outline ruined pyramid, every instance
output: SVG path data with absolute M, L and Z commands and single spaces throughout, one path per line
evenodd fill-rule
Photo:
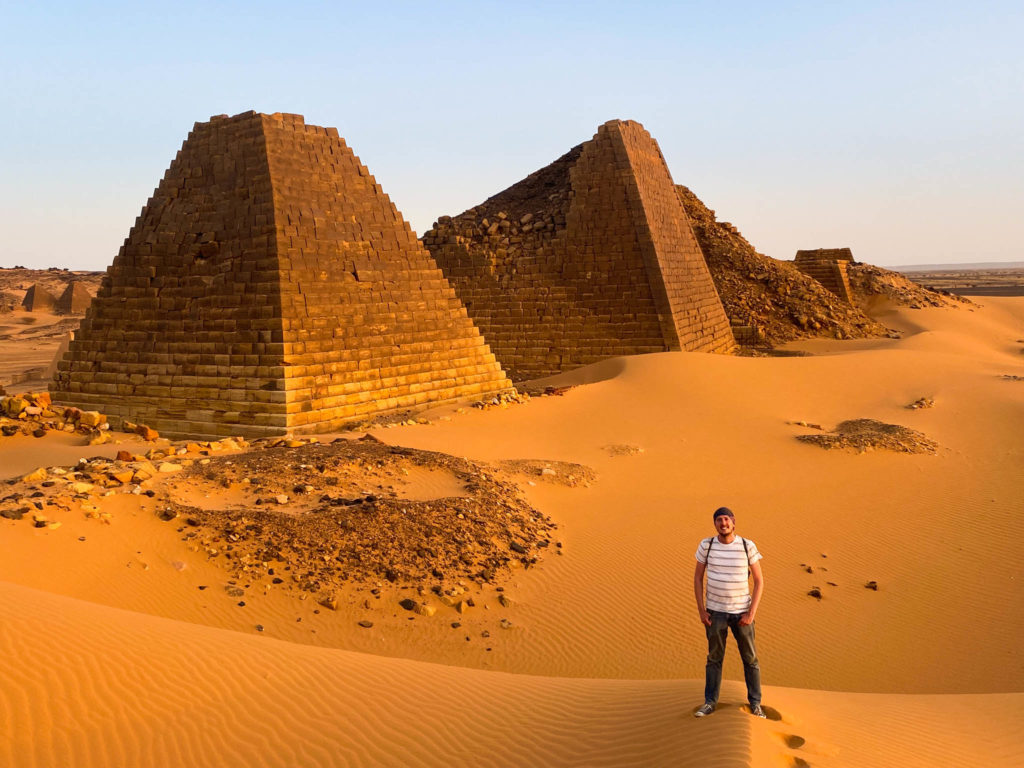
M 84 284 L 78 281 L 71 281 L 67 286 L 62 294 L 56 303 L 56 312 L 60 314 L 84 314 L 89 306 L 92 298 Z
M 456 217 L 443 217 L 422 237 L 504 368 L 516 380 L 531 379 L 564 371 L 614 356 L 673 350 L 727 352 L 735 347 L 730 325 L 657 143 L 638 122 L 613 120 L 601 126 L 593 138 L 522 181 Z
M 50 386 L 56 402 L 104 411 L 114 419 L 145 423 L 169 436 L 207 437 L 332 431 L 347 421 L 433 402 L 455 401 L 507 389 L 511 386 L 447 281 L 390 200 L 334 129 L 307 125 L 300 115 L 247 113 L 196 124 L 130 232 Z

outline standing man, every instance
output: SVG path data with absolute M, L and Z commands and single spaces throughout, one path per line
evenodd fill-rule
M 713 514 L 713 521 L 718 534 L 701 541 L 696 554 L 694 588 L 699 616 L 705 627 L 708 643 L 704 704 L 693 713 L 697 717 L 704 717 L 714 712 L 719 697 L 727 636 L 729 629 L 735 638 L 743 664 L 750 713 L 758 717 L 765 718 L 761 702 L 760 670 L 755 647 L 754 619 L 764 586 L 760 562 L 762 557 L 753 541 L 735 536 L 735 515 L 730 509 L 721 506 Z M 752 576 L 754 588 L 751 596 L 747 579 Z M 707 573 L 706 604 L 704 582 Z

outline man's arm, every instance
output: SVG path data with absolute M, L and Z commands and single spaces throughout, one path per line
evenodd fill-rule
M 706 568 L 706 564 L 698 561 L 696 565 L 694 576 L 694 589 L 698 612 L 702 622 L 706 626 L 711 626 L 711 620 L 710 615 L 705 608 L 704 599 L 704 576 Z
M 750 607 L 740 620 L 740 625 L 748 625 L 753 623 L 763 590 L 764 582 L 760 561 L 759 560 L 750 565 L 750 569 L 753 580 L 753 589 Z

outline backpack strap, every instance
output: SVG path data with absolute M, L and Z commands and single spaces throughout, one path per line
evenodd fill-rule
M 710 537 L 708 540 L 708 546 L 706 554 L 706 558 L 705 563 L 706 567 L 710 566 L 710 555 L 713 542 L 716 537 Z

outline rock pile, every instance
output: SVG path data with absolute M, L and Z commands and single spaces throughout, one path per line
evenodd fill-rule
M 1 397 L 0 402 L 0 434 L 6 437 L 20 434 L 41 437 L 50 431 L 75 432 L 102 441 L 102 435 L 109 427 L 105 415 L 95 411 L 83 411 L 76 408 L 53 407 L 48 391 Z
M 848 276 L 854 297 L 863 302 L 870 297 L 882 296 L 886 298 L 896 305 L 917 309 L 928 306 L 935 307 L 949 307 L 972 303 L 969 299 L 941 290 L 936 290 L 916 284 L 902 274 L 869 264 L 853 263 L 848 266 Z
M 29 514 L 37 526 L 54 528 L 60 525 L 52 516 L 78 509 L 88 518 L 94 518 L 109 524 L 113 518 L 100 507 L 101 498 L 121 493 L 157 495 L 149 486 L 156 485 L 156 481 L 198 463 L 209 462 L 209 457 L 219 453 L 243 451 L 249 445 L 239 437 L 214 442 L 186 443 L 150 448 L 144 455 L 121 449 L 114 460 L 100 456 L 82 460 L 72 467 L 40 467 L 22 477 L 8 479 L 7 484 L 16 488 L 0 500 L 0 517 L 19 521 Z
M 845 339 L 886 336 L 889 330 L 868 317 L 862 310 L 843 301 L 812 278 L 800 272 L 793 263 L 776 260 L 759 253 L 730 223 L 717 221 L 715 214 L 688 187 L 677 185 L 676 191 L 688 215 L 738 342 L 746 346 L 770 346 L 800 338 L 823 336 Z
M 903 426 L 886 423 L 871 419 L 857 419 L 840 422 L 832 433 L 796 436 L 798 440 L 816 445 L 826 449 L 844 449 L 862 453 L 877 449 L 913 454 L 936 453 L 938 444 L 920 432 Z
M 174 479 L 197 494 L 206 494 L 215 499 L 227 489 L 242 503 L 206 503 L 204 508 L 179 502 L 172 482 L 161 495 L 161 518 L 179 524 L 185 540 L 239 578 L 294 589 L 327 599 L 346 582 L 449 585 L 464 580 L 495 582 L 511 568 L 532 566 L 553 541 L 554 523 L 522 500 L 515 485 L 501 481 L 483 466 L 449 455 L 386 445 L 373 440 L 338 440 L 328 445 L 315 443 L 290 449 L 282 446 L 192 465 Z M 413 469 L 451 473 L 463 486 L 461 495 L 423 500 L 402 498 L 394 482 Z

